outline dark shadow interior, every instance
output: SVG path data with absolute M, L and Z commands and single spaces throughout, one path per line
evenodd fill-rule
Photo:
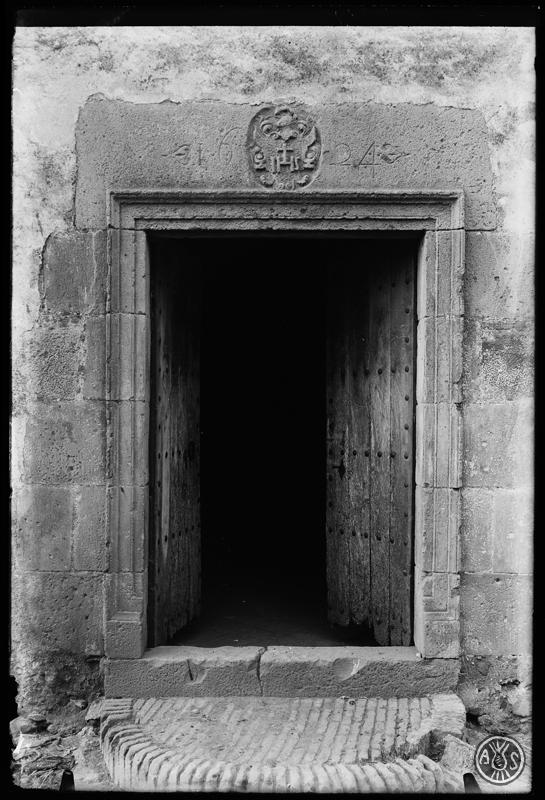
M 220 600 L 239 592 L 318 602 L 325 591 L 325 555 L 323 537 L 324 478 L 323 461 L 325 421 L 323 395 L 324 350 L 323 333 L 323 282 L 319 268 L 312 277 L 309 264 L 299 266 L 305 255 L 300 240 L 223 241 L 220 261 L 206 267 L 203 294 L 203 329 L 201 365 L 201 509 L 203 533 L 203 599 L 219 595 Z
M 283 644 L 290 645 L 376 644 L 366 629 L 332 628 L 327 622 L 325 540 L 325 311 L 326 267 L 343 259 L 355 242 L 318 238 L 267 237 L 263 238 L 194 238 L 158 240 L 151 252 L 160 270 L 160 255 L 167 248 L 179 248 L 181 269 L 188 260 L 200 265 L 202 280 L 201 379 L 201 432 L 202 614 L 172 639 L 170 644 L 193 644 L 202 646 Z

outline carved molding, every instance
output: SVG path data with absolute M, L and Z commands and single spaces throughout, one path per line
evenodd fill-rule
M 111 558 L 106 597 L 106 654 L 115 658 L 140 658 L 146 645 L 148 475 L 149 347 L 150 340 L 148 230 L 229 231 L 251 235 L 261 231 L 296 232 L 302 235 L 340 231 L 361 235 L 383 232 L 411 231 L 422 237 L 418 269 L 417 326 L 417 373 L 415 563 L 415 645 L 426 657 L 453 657 L 459 654 L 458 590 L 462 422 L 460 408 L 463 299 L 464 240 L 463 195 L 458 189 L 373 192 L 363 191 L 278 191 L 274 189 L 236 192 L 147 190 L 111 193 L 109 207 L 109 291 L 107 311 L 107 386 L 109 467 L 108 518 Z
M 136 229 L 145 230 L 172 229 L 179 221 L 186 221 L 190 226 L 192 220 L 198 219 L 203 224 L 216 221 L 225 223 L 225 228 L 229 229 L 228 220 L 236 224 L 235 229 L 242 231 L 247 227 L 242 222 L 247 221 L 249 230 L 259 230 L 260 226 L 251 224 L 267 220 L 271 228 L 275 222 L 288 221 L 292 227 L 297 219 L 296 229 L 311 228 L 318 219 L 322 224 L 315 230 L 328 230 L 323 226 L 331 220 L 348 230 L 421 230 L 425 231 L 462 229 L 464 224 L 463 195 L 458 189 L 432 190 L 390 190 L 380 191 L 328 190 L 303 192 L 250 190 L 237 191 L 193 190 L 170 191 L 158 189 L 117 191 L 110 194 L 108 225 L 114 229 Z M 384 227 L 377 228 L 375 223 L 380 223 Z

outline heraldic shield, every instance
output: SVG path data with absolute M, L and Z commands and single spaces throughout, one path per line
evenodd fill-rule
M 321 152 L 321 140 L 317 125 L 302 108 L 285 105 L 263 107 L 252 119 L 249 128 L 247 145 L 251 171 L 261 185 L 273 189 L 295 189 L 309 185 L 318 171 Z

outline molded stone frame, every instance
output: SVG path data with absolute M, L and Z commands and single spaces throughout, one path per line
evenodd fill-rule
M 109 462 L 108 515 L 110 562 L 106 595 L 106 655 L 111 658 L 141 658 L 146 646 L 148 499 L 148 446 L 150 330 L 148 233 L 160 231 L 185 232 L 327 232 L 333 233 L 412 232 L 421 233 L 417 280 L 417 329 L 414 621 L 414 644 L 423 657 L 457 658 L 459 654 L 459 552 L 462 423 L 461 408 L 464 242 L 463 195 L 459 190 L 429 191 L 340 191 L 263 193 L 259 191 L 135 191 L 111 193 L 109 208 L 109 284 L 106 335 L 107 427 Z

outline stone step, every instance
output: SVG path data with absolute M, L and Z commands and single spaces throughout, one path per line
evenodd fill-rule
M 462 775 L 444 769 L 429 757 L 442 737 L 448 735 L 461 736 L 465 722 L 465 709 L 460 699 L 453 693 L 406 698 L 367 698 L 331 697 L 309 698 L 263 697 L 209 697 L 155 698 L 105 700 L 101 710 L 101 747 L 111 779 L 121 789 L 139 791 L 365 792 L 464 792 Z
M 108 659 L 105 668 L 105 693 L 107 697 L 120 697 L 243 696 L 328 697 L 346 694 L 355 697 L 415 697 L 454 691 L 458 681 L 459 659 L 422 659 L 414 647 L 250 647 L 227 646 L 212 648 L 189 646 L 163 646 L 148 649 L 139 659 Z

